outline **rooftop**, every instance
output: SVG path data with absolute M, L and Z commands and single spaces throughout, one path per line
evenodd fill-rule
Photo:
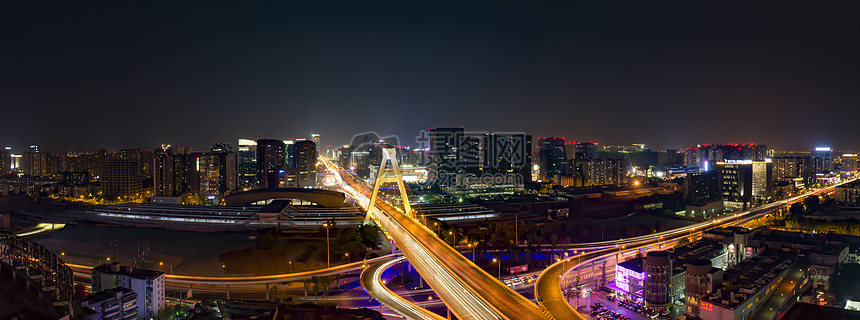
M 127 294 L 132 294 L 136 295 L 136 293 L 130 289 L 122 287 L 115 287 L 117 288 L 108 289 L 88 295 L 86 298 L 88 303 L 91 305 L 97 302 L 116 298 L 118 293 L 120 293 L 120 296 L 124 296 Z
M 822 319 L 860 320 L 860 311 L 855 311 L 844 309 L 831 307 L 821 306 L 813 304 L 803 303 L 796 303 L 783 315 L 782 320 Z
M 724 272 L 723 277 L 723 285 L 713 294 L 702 299 L 731 309 L 734 309 L 774 280 L 777 276 L 792 265 L 795 261 L 796 255 L 792 253 L 782 252 L 775 252 L 770 255 L 752 257 Z

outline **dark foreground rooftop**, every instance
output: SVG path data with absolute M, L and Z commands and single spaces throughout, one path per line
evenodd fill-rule
M 832 307 L 820 306 L 815 304 L 801 303 L 795 303 L 785 314 L 781 319 L 784 320 L 802 320 L 806 319 L 835 320 L 860 320 L 860 311 L 856 311 Z

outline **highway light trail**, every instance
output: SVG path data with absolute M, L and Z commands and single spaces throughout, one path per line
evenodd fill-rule
M 461 319 L 551 319 L 549 314 L 496 279 L 475 265 L 437 237 L 428 229 L 398 209 L 380 201 L 371 212 L 373 219 L 400 248 L 449 308 Z M 341 171 L 325 158 L 325 163 L 335 175 L 337 182 L 344 192 L 357 201 L 362 207 L 367 208 L 369 203 L 369 196 L 357 190 L 366 190 L 357 182 L 346 181 Z
M 859 178 L 855 178 L 835 185 L 780 201 L 695 224 L 666 231 L 632 238 L 579 244 L 575 246 L 578 250 L 589 250 L 574 257 L 567 257 L 565 262 L 559 261 L 544 270 L 539 277 L 535 285 L 535 296 L 544 298 L 541 305 L 557 319 L 586 319 L 583 315 L 576 311 L 562 294 L 562 282 L 573 269 L 580 268 L 588 263 L 602 259 L 610 259 L 617 255 L 616 263 L 625 253 L 642 250 L 647 251 L 655 246 L 660 250 L 671 247 L 671 243 L 685 237 L 694 236 L 712 228 L 738 226 L 762 217 L 782 207 L 804 199 L 809 196 L 829 192 L 839 185 L 852 182 Z M 579 258 L 579 263 L 571 263 L 575 258 Z

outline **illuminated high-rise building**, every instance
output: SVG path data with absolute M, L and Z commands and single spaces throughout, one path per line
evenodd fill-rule
M 814 183 L 816 170 L 814 164 L 813 157 L 809 155 L 799 155 L 779 155 L 773 158 L 774 179 L 786 181 L 800 178 L 804 184 L 809 184 Z
M 321 145 L 320 144 L 320 134 L 318 133 L 312 133 L 311 136 L 311 142 L 312 140 L 316 147 L 316 152 L 318 156 L 319 154 Z
M 684 164 L 690 166 L 698 166 L 704 168 L 707 162 L 709 167 L 718 162 L 729 160 L 742 160 L 763 161 L 768 158 L 768 150 L 765 145 L 751 144 L 728 144 L 724 145 L 706 144 L 684 150 Z
M 135 198 L 141 196 L 142 186 L 142 181 L 138 162 L 132 160 L 122 159 L 107 160 L 102 163 L 101 176 L 100 178 L 103 195 L 107 197 L 126 197 Z
M 189 191 L 191 187 L 191 174 L 197 169 L 192 166 L 191 156 L 187 155 L 178 155 L 166 153 L 161 153 L 154 156 L 153 163 L 154 196 L 165 197 L 175 197 Z
M 436 181 L 435 186 L 446 187 L 452 181 L 449 177 L 461 174 L 466 170 L 459 164 L 460 145 L 459 142 L 464 133 L 464 128 L 440 128 L 438 127 L 430 130 L 429 145 L 430 143 L 430 165 L 431 179 Z
M 12 153 L 10 147 L 6 147 L 4 150 L 0 150 L 0 176 L 2 176 L 11 173 L 13 168 L 12 159 Z
M 316 142 L 306 140 L 304 141 L 298 141 L 293 144 L 292 147 L 290 166 L 296 168 L 296 185 L 300 187 L 316 187 L 317 183 L 316 165 L 318 156 Z
M 256 141 L 247 139 L 239 139 L 237 156 L 238 162 L 237 170 L 238 172 L 238 188 L 251 188 L 257 186 L 257 178 Z
M 572 144 L 574 148 L 574 159 L 597 159 L 598 154 L 597 149 L 597 143 L 593 142 L 573 142 Z
M 719 183 L 721 188 L 721 197 L 728 204 L 733 204 L 738 207 L 747 208 L 751 205 L 756 206 L 766 203 L 773 194 L 772 190 L 773 186 L 772 174 L 773 170 L 772 162 L 768 161 L 734 160 L 735 161 L 718 162 L 717 166 Z
M 550 137 L 546 138 L 538 138 L 538 143 L 540 147 L 540 159 L 541 179 L 544 181 L 551 180 L 556 175 L 566 175 L 567 165 L 567 155 L 566 155 L 564 138 Z
M 199 180 L 199 188 L 198 193 L 201 199 L 211 204 L 219 204 L 225 193 L 237 189 L 237 157 L 236 153 L 228 152 L 211 152 L 213 153 L 200 154 L 194 159 L 198 162 L 195 166 Z
M 524 134 L 501 134 L 492 133 L 481 136 L 482 149 L 481 147 L 481 172 L 487 174 L 518 174 L 522 176 L 524 182 L 532 181 L 531 173 L 532 167 L 531 151 L 532 149 L 532 136 Z
M 816 147 L 812 154 L 814 163 L 815 173 L 828 172 L 833 171 L 832 158 L 832 149 L 829 147 Z
M 228 153 L 233 152 L 233 149 L 231 144 L 227 143 L 213 143 L 210 148 L 210 151 L 214 153 Z
M 46 152 L 39 152 L 37 146 L 31 146 L 31 151 L 24 154 L 23 157 L 23 171 L 24 175 L 36 177 L 46 177 L 50 176 L 49 160 L 50 154 Z
M 259 139 L 257 142 L 256 156 L 257 162 L 257 179 L 259 187 L 268 188 L 280 187 L 284 181 L 282 177 L 285 172 L 287 161 L 286 145 L 283 141 L 272 139 Z

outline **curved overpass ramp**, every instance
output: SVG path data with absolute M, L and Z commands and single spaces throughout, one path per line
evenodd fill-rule
M 423 308 L 403 298 L 395 293 L 385 285 L 381 278 L 384 271 L 393 265 L 404 261 L 407 258 L 401 257 L 393 259 L 376 261 L 363 271 L 360 278 L 361 283 L 369 295 L 386 305 L 398 313 L 410 319 L 425 320 L 445 320 L 445 318 Z
M 346 202 L 345 195 L 340 192 L 318 189 L 312 189 L 293 187 L 285 187 L 283 188 L 271 188 L 255 189 L 247 191 L 234 192 L 224 197 L 225 206 L 244 206 L 259 201 L 274 199 L 299 199 L 315 203 L 323 207 L 346 207 L 352 205 Z

